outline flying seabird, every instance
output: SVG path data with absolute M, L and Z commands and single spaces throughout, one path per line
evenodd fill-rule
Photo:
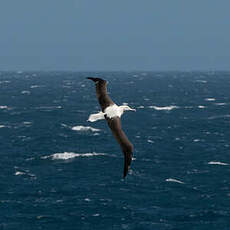
M 89 77 L 86 79 L 89 79 L 95 82 L 96 90 L 96 95 L 100 105 L 102 111 L 96 114 L 91 114 L 88 119 L 88 121 L 92 122 L 103 119 L 107 119 L 106 120 L 115 138 L 119 144 L 121 148 L 124 155 L 124 166 L 123 177 L 125 178 L 128 172 L 132 160 L 133 150 L 133 146 L 131 142 L 130 142 L 125 134 L 122 129 L 121 124 L 120 118 L 124 111 L 135 111 L 137 110 L 133 109 L 126 105 L 123 105 L 119 106 L 115 104 L 109 96 L 107 92 L 107 81 L 100 78 L 97 78 Z

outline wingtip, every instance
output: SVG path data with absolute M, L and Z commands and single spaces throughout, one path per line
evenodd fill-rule
M 100 78 L 90 77 L 85 78 L 93 81 L 96 83 L 101 82 L 106 82 L 106 80 Z
M 127 175 L 130 168 L 131 163 L 132 159 L 132 154 L 125 154 L 125 157 L 124 162 L 125 160 L 124 165 L 123 178 L 124 180 Z

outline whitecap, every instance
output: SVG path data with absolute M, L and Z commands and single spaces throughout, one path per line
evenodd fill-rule
M 26 121 L 22 123 L 25 125 L 31 125 L 33 123 L 31 122 Z
M 91 215 L 95 217 L 100 216 L 100 214 L 98 213 Z
M 152 108 L 156 110 L 167 110 L 168 111 L 179 108 L 178 106 L 174 106 L 173 105 L 169 106 L 162 107 L 156 106 L 149 106 L 149 108 Z
M 19 171 L 15 172 L 15 174 L 16 176 L 21 175 L 25 175 L 26 173 Z
M 209 120 L 216 119 L 225 118 L 229 118 L 230 116 L 230 114 L 225 114 L 227 115 L 221 115 L 208 117 Z
M 38 85 L 32 85 L 30 86 L 31 90 L 33 88 L 37 88 L 41 86 Z
M 60 109 L 63 107 L 59 105 L 57 106 L 45 106 L 35 107 L 36 109 L 49 111 L 55 109 Z
M 215 101 L 217 99 L 213 98 L 207 98 L 204 100 L 209 101 Z
M 196 82 L 203 83 L 207 83 L 207 81 L 205 80 L 196 80 Z
M 102 153 L 94 153 L 96 152 L 90 153 L 77 153 L 69 152 L 65 152 L 63 153 L 56 153 L 49 156 L 44 156 L 40 158 L 45 159 L 51 158 L 53 160 L 65 160 L 72 159 L 78 157 L 85 157 L 100 156 L 104 156 L 108 154 Z
M 93 136 L 99 136 L 101 134 L 98 133 L 94 133 Z
M 209 165 L 221 165 L 226 166 L 230 164 L 226 163 L 213 161 L 208 162 Z
M 7 126 L 4 125 L 0 125 L 0 128 L 5 128 Z
M 36 176 L 34 174 L 30 173 L 29 174 L 29 170 L 24 170 L 27 172 L 17 171 L 15 172 L 15 176 L 19 176 L 24 175 L 31 177 L 34 179 L 36 179 Z
M 205 106 L 201 105 L 198 106 L 199 109 L 202 109 L 207 108 Z
M 198 139 L 194 139 L 193 142 L 200 142 L 202 140 Z
M 97 129 L 89 126 L 76 126 L 72 127 L 72 130 L 77 131 L 86 131 L 99 132 L 100 130 L 101 129 Z
M 21 90 L 21 94 L 27 94 L 27 95 L 31 94 L 31 92 L 26 90 L 22 91 Z
M 8 109 L 8 106 L 0 106 L 0 109 Z
M 171 178 L 169 178 L 164 181 L 169 182 L 173 182 L 182 184 L 186 184 L 185 183 L 179 180 Z
M 223 106 L 227 104 L 228 103 L 215 103 L 215 105 L 219 106 Z
M 137 108 L 139 109 L 143 109 L 145 107 L 143 106 L 138 106 Z
M 148 139 L 147 142 L 150 143 L 154 143 L 154 141 Z

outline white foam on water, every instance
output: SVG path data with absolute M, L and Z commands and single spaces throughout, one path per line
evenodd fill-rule
M 27 173 L 24 172 L 19 171 L 15 172 L 16 177 L 17 176 L 21 175 L 25 175 Z
M 5 128 L 7 126 L 4 125 L 0 125 L 0 128 Z
M 216 101 L 216 99 L 214 98 L 206 98 L 205 101 Z
M 27 95 L 31 94 L 31 92 L 26 90 L 22 91 L 21 90 L 21 94 L 29 94 Z
M 43 110 L 47 110 L 60 109 L 63 107 L 59 105 L 57 106 L 45 106 L 35 107 L 36 109 Z
M 36 85 L 31 85 L 30 88 L 32 89 L 33 88 L 37 88 L 42 86 Z
M 230 114 L 226 114 L 226 115 L 212 116 L 207 118 L 211 120 L 214 119 L 228 118 L 230 117 Z
M 143 106 L 138 106 L 137 108 L 139 109 L 143 109 L 145 107 Z
M 32 123 L 33 122 L 26 121 L 22 123 L 25 125 L 31 125 Z
M 90 153 L 77 153 L 69 152 L 65 152 L 63 153 L 56 153 L 48 156 L 44 156 L 40 158 L 42 159 L 46 159 L 51 158 L 53 160 L 65 160 L 72 159 L 78 157 L 87 157 L 100 156 L 104 156 L 108 154 L 102 153 L 94 153 L 96 152 Z
M 8 81 L 6 80 L 4 81 L 0 81 L 0 84 L 2 84 L 6 83 L 7 84 L 11 82 L 12 81 Z
M 230 164 L 222 162 L 211 161 L 207 163 L 210 165 L 221 165 L 226 166 Z
M 77 131 L 87 131 L 98 132 L 102 130 L 98 129 L 88 126 L 75 126 L 71 128 L 72 130 Z
M 198 139 L 194 139 L 193 142 L 200 142 L 202 140 Z
M 98 133 L 94 133 L 93 136 L 99 136 L 101 134 Z
M 35 177 L 37 176 L 31 173 L 29 173 L 29 170 L 26 170 L 26 172 L 18 171 L 16 171 L 14 175 L 16 176 L 20 176 L 23 175 L 28 176 L 34 179 L 38 179 Z
M 172 106 L 166 106 L 162 107 L 156 106 L 149 106 L 149 108 L 153 108 L 153 109 L 157 110 L 161 111 L 159 110 L 164 110 L 168 111 L 179 108 L 180 107 L 176 106 L 170 105 Z
M 147 142 L 150 143 L 154 143 L 154 141 L 148 139 Z
M 215 105 L 219 106 L 223 106 L 228 104 L 226 103 L 215 103 Z
M 10 107 L 6 106 L 0 106 L 0 109 L 8 109 Z
M 169 178 L 164 181 L 168 182 L 172 182 L 176 183 L 185 184 L 185 183 L 179 180 L 171 178 Z
M 196 80 L 196 82 L 203 83 L 207 83 L 207 81 L 205 80 Z
M 92 215 L 92 216 L 96 217 L 101 215 L 98 213 L 96 213 Z
M 207 108 L 205 106 L 201 105 L 198 106 L 199 109 L 202 109 Z

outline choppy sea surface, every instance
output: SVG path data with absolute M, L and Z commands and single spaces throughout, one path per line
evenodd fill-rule
M 122 230 L 180 230 L 184 229 L 205 230 L 230 230 L 230 72 L 68 72 L 22 72 L 0 72 L 0 230 L 16 229 L 31 230 L 36 229 L 75 230 Z M 135 148 L 131 171 L 125 180 L 122 179 L 123 167 L 123 156 L 105 121 L 91 123 L 87 122 L 88 116 L 100 110 L 95 94 L 94 84 L 85 77 L 102 77 L 109 81 L 108 89 L 113 100 L 118 104 L 127 103 L 138 111 L 134 112 L 126 112 L 122 117 L 123 128 Z

